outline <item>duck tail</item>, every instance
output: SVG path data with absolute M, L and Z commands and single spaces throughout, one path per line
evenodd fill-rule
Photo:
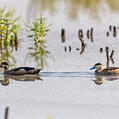
M 36 75 L 37 74 L 43 69 L 37 69 L 36 71 Z

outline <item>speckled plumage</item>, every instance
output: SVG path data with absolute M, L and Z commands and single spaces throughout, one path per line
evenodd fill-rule
M 2 62 L 0 66 L 0 67 L 4 68 L 4 74 L 13 75 L 18 75 L 31 74 L 38 74 L 39 73 L 41 69 L 36 69 L 33 67 L 20 67 L 8 70 L 8 63 L 4 62 Z
M 95 66 L 90 69 L 92 70 L 93 69 L 97 69 L 95 70 L 95 74 L 106 75 L 119 75 L 119 67 L 111 67 L 103 69 L 102 66 L 102 64 L 100 63 L 98 63 L 94 65 Z

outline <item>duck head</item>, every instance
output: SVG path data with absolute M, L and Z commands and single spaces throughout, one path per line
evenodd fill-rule
M 97 71 L 102 70 L 102 64 L 101 63 L 97 63 L 91 68 L 89 69 L 91 70 L 96 69 Z
M 9 65 L 8 62 L 4 62 L 6 61 L 2 62 L 0 65 L 0 68 L 3 68 L 5 70 L 9 69 Z

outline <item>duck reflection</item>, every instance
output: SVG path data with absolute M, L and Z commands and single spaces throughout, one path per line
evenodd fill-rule
M 107 77 L 100 75 L 95 75 L 95 80 L 93 80 L 96 85 L 100 85 L 104 83 L 104 81 L 110 81 L 119 80 L 119 76 L 105 76 Z
M 16 75 L 4 75 L 3 79 L 1 80 L 0 81 L 1 85 L 6 86 L 8 86 L 10 84 L 10 80 L 20 81 L 24 82 L 25 81 L 33 81 L 38 80 L 42 81 L 44 80 L 39 77 L 41 76 L 34 74 L 36 75 L 18 75 L 20 76 Z
M 97 76 L 95 75 L 96 80 L 93 80 L 96 85 L 100 85 L 103 84 L 104 81 L 103 76 L 98 76 L 100 75 Z

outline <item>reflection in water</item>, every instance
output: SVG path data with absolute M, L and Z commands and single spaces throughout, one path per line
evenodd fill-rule
M 94 77 L 97 79 L 95 80 L 93 80 L 95 84 L 100 85 L 104 82 L 103 76 L 99 75 Z
M 100 75 L 95 75 L 96 80 L 93 80 L 96 85 L 100 85 L 104 83 L 104 80 L 110 81 L 119 80 L 119 77 L 117 76 L 107 76 L 107 77 Z
M 119 1 L 117 0 L 66 0 L 62 3 L 65 3 L 65 9 L 68 13 L 69 16 L 73 18 L 76 18 L 78 15 L 78 11 L 81 6 L 83 6 L 83 8 L 87 9 L 88 7 L 88 11 L 89 10 L 91 14 L 96 15 L 97 15 L 96 11 L 99 12 L 97 11 L 101 9 L 98 9 L 101 7 L 101 3 L 103 2 L 107 2 L 107 3 L 112 10 L 119 10 L 118 3 L 119 5 Z M 40 11 L 42 12 L 46 10 L 47 10 L 51 11 L 49 12 L 52 13 L 56 10 L 57 6 L 56 3 L 57 3 L 62 0 L 30 0 L 29 5 L 29 10 L 28 8 L 29 13 L 27 14 L 32 13 L 32 15 L 35 15 L 36 11 Z
M 36 15 L 33 13 L 36 13 L 36 11 L 43 11 L 47 9 L 49 9 L 50 13 L 54 13 L 53 12 L 56 8 L 55 3 L 59 0 L 30 0 L 29 4 L 29 8 L 28 9 L 29 13 L 27 14 L 31 13 L 32 15 Z M 30 10 L 30 11 L 29 12 L 29 10 Z
M 21 81 L 32 81 L 39 80 L 43 81 L 40 77 L 39 75 L 4 75 L 4 79 L 0 80 L 1 85 L 6 86 L 8 86 L 10 84 L 10 80 Z

